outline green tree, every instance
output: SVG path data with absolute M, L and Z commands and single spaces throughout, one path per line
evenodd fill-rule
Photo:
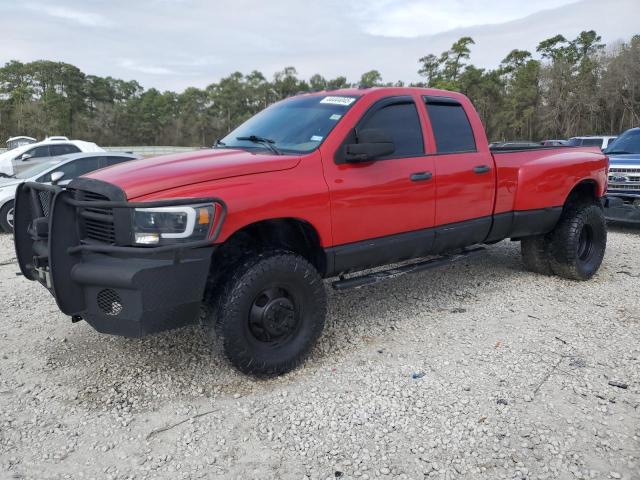
M 360 79 L 359 86 L 363 88 L 367 88 L 371 87 L 380 86 L 382 85 L 382 77 L 381 73 L 377 70 L 372 70 L 362 74 Z

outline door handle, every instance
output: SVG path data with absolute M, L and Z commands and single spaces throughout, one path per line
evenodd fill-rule
M 417 172 L 410 175 L 410 180 L 414 182 L 421 181 L 426 181 L 431 179 L 432 177 L 432 173 L 430 172 Z
M 482 165 L 478 166 L 475 166 L 473 169 L 474 173 L 479 174 L 481 174 L 486 173 L 490 171 L 490 167 L 486 165 Z

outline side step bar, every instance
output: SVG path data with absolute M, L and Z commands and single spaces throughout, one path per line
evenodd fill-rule
M 485 251 L 485 247 L 477 247 L 477 248 L 466 250 L 456 253 L 448 254 L 432 259 L 405 265 L 395 268 L 379 271 L 359 276 L 348 278 L 342 278 L 332 283 L 332 287 L 337 290 L 345 290 L 353 288 L 357 288 L 378 283 L 388 279 L 398 277 L 405 274 L 414 273 L 446 265 L 478 254 Z

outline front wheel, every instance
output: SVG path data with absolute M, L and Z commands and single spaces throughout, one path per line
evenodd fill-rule
M 304 258 L 291 252 L 274 251 L 252 255 L 233 269 L 217 301 L 216 331 L 222 336 L 225 354 L 234 366 L 244 373 L 267 376 L 283 374 L 295 368 L 304 360 L 321 334 L 324 325 L 326 310 L 326 295 L 321 277 L 313 266 Z
M 13 233 L 14 229 L 14 201 L 12 200 L 4 204 L 0 210 L 0 226 L 5 232 L 9 233 Z
M 607 236 L 606 221 L 602 209 L 595 203 L 571 205 L 567 207 L 561 219 L 552 234 L 549 245 L 549 263 L 552 270 L 556 275 L 575 280 L 588 280 L 596 273 L 602 262 L 606 248 Z

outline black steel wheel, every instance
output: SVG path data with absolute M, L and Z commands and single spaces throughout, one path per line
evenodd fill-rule
M 262 291 L 256 296 L 250 309 L 248 326 L 250 333 L 255 340 L 276 347 L 285 343 L 295 335 L 300 324 L 300 309 L 296 307 L 296 301 L 286 285 L 275 285 Z
M 291 252 L 273 251 L 252 255 L 237 265 L 226 280 L 216 304 L 216 329 L 222 337 L 225 354 L 234 366 L 243 372 L 256 375 L 279 375 L 292 370 L 304 360 L 321 334 L 324 324 L 326 308 L 326 295 L 321 277 L 312 265 L 304 258 Z
M 558 224 L 552 233 L 549 249 L 549 260 L 551 268 L 556 275 L 575 280 L 588 280 L 597 272 L 603 260 L 606 248 L 607 238 L 606 223 L 602 209 L 599 205 L 591 203 L 582 203 L 567 206 Z

